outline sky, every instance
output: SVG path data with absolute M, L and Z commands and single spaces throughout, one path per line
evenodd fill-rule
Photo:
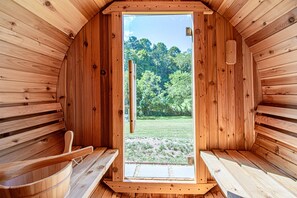
M 185 35 L 186 27 L 192 27 L 192 15 L 124 15 L 124 39 L 127 40 L 129 36 L 135 36 L 139 39 L 143 38 L 147 38 L 154 44 L 161 42 L 165 43 L 168 49 L 173 46 L 178 47 L 182 52 L 188 50 L 186 49 L 192 48 L 192 38 Z

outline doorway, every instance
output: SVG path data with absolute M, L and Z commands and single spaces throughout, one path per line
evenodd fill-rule
M 139 15 L 123 14 L 124 26 L 124 99 L 125 109 L 124 132 L 124 144 L 125 178 L 132 179 L 194 181 L 195 175 L 195 155 L 193 107 L 193 56 L 191 31 L 193 26 L 192 14 L 156 15 Z

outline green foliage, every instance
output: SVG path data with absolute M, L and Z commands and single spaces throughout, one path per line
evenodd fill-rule
M 191 93 L 192 89 L 192 79 L 191 74 L 187 72 L 183 72 L 179 70 L 169 76 L 170 80 L 169 82 L 165 84 L 165 85 L 167 92 L 168 104 L 173 112 L 175 112 L 181 115 L 191 115 L 192 107 L 192 97 Z
M 161 89 L 159 85 L 161 81 L 161 78 L 150 71 L 145 71 L 142 75 L 141 79 L 137 81 L 137 105 L 138 111 L 140 115 L 155 115 L 162 104 L 161 99 L 162 101 L 162 96 Z
M 191 86 L 192 82 L 191 74 L 192 56 L 191 51 L 181 52 L 179 48 L 174 46 L 168 50 L 166 45 L 160 42 L 156 44 L 152 44 L 148 39 L 144 38 L 138 40 L 136 37 L 132 36 L 124 43 L 124 55 L 125 71 L 128 69 L 128 60 L 132 60 L 136 66 L 137 90 L 137 109 L 138 116 L 150 116 L 183 115 L 191 115 L 192 99 L 192 90 Z M 125 104 L 129 106 L 128 95 L 128 74 L 125 72 Z

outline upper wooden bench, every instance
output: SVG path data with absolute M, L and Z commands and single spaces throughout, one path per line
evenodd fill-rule
M 55 155 L 63 153 L 64 147 L 64 140 L 65 126 L 63 113 L 60 103 L 50 103 L 46 104 L 42 104 L 10 107 L 4 107 L 0 108 L 0 163 L 31 159 Z M 69 197 L 89 197 L 118 154 L 118 150 L 114 149 L 100 148 L 96 148 L 93 153 L 87 156 L 78 164 L 74 163 L 73 171 L 71 176 Z

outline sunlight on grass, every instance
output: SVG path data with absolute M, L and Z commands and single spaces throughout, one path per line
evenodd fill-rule
M 134 134 L 129 134 L 129 123 L 125 121 L 125 157 L 127 162 L 152 163 L 181 164 L 188 164 L 187 156 L 193 156 L 194 143 L 193 122 L 190 117 L 161 117 L 159 120 L 159 117 L 151 117 L 147 120 L 137 120 L 136 125 L 136 130 Z

